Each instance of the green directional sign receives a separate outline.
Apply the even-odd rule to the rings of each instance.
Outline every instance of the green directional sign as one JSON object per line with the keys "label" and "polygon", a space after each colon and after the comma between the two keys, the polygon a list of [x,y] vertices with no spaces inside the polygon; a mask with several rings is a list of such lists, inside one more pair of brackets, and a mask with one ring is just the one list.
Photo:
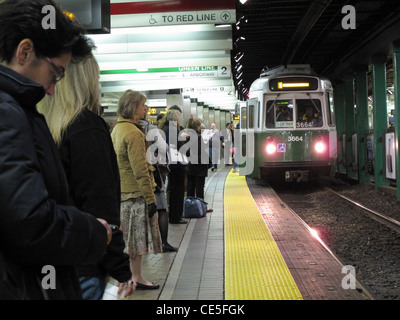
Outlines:
{"label": "green directional sign", "polygon": [[100,71],[100,74],[104,75],[109,74],[116,74],[139,73],[149,73],[172,72],[195,72],[214,71],[218,71],[219,68],[226,71],[229,69],[225,66],[188,66],[186,67],[180,67],[158,68],[149,68],[149,69],[145,71],[141,71],[136,69],[131,69],[109,70],[104,70]]}
{"label": "green directional sign", "polygon": [[150,78],[197,78],[202,77],[206,78],[209,77],[213,78],[220,77],[230,77],[231,73],[230,70],[230,66],[184,66],[182,67],[153,68],[145,70],[131,69],[105,70],[100,71],[100,75],[106,77],[109,75],[136,75],[146,75],[155,74]]}

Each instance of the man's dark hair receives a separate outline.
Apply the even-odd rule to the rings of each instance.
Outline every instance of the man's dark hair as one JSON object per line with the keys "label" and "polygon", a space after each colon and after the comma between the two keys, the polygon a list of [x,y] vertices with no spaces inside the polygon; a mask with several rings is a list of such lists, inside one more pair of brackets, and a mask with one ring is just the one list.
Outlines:
{"label": "man's dark hair", "polygon": [[[34,42],[35,53],[38,58],[45,57],[56,57],[62,54],[71,52],[74,62],[86,58],[90,55],[94,46],[93,42],[88,38],[84,36],[85,30],[76,22],[67,17],[53,0],[0,0],[0,62],[4,61],[10,63],[20,42],[24,39],[29,38]],[[47,5],[52,5],[55,9],[55,29],[44,29],[42,25],[43,18],[49,13],[42,13],[42,8]]]}

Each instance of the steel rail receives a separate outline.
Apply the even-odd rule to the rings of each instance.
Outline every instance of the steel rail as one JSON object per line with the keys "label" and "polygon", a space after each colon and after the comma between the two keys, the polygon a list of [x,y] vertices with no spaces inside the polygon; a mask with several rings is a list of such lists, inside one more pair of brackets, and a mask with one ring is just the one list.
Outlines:
{"label": "steel rail", "polygon": [[342,195],[335,191],[327,187],[324,187],[324,189],[349,202],[360,208],[364,211],[367,212],[370,217],[379,222],[385,225],[399,233],[400,233],[400,222],[394,219],[376,211],[372,210],[353,200],[347,197]]}

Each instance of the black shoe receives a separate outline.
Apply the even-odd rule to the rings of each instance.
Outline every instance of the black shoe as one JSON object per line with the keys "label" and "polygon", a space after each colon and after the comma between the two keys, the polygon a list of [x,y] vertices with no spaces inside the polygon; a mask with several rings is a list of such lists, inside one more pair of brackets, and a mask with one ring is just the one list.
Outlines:
{"label": "black shoe", "polygon": [[174,252],[178,251],[178,248],[176,248],[167,243],[166,244],[162,244],[163,253],[164,252]]}
{"label": "black shoe", "polygon": [[169,222],[172,224],[187,224],[187,221],[182,219],[176,222]]}
{"label": "black shoe", "polygon": [[148,285],[142,284],[137,282],[136,285],[136,289],[139,290],[152,290],[157,289],[161,286],[160,285],[153,282],[152,281],[152,285]]}

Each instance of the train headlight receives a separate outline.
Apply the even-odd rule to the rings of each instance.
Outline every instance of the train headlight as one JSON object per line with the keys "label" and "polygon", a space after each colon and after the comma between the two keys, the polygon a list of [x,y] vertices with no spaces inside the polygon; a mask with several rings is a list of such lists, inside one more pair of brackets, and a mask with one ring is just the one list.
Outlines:
{"label": "train headlight", "polygon": [[270,143],[268,144],[267,144],[266,148],[266,152],[269,154],[274,154],[276,152],[276,148],[275,144]]}
{"label": "train headlight", "polygon": [[322,141],[318,141],[315,145],[315,149],[317,153],[322,153],[326,150],[326,146],[324,142]]}

